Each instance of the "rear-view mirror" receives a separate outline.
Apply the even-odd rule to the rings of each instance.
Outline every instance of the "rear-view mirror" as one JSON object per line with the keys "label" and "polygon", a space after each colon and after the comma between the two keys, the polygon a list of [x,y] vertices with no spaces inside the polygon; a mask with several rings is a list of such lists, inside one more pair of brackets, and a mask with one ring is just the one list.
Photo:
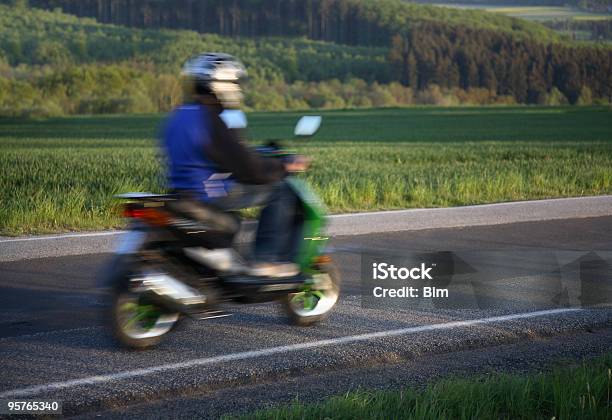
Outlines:
{"label": "rear-view mirror", "polygon": [[302,116],[296,125],[294,134],[297,136],[311,136],[315,134],[319,129],[321,125],[322,120],[322,116]]}
{"label": "rear-view mirror", "polygon": [[247,127],[247,119],[246,115],[243,111],[237,110],[224,110],[220,115],[220,117],[229,129],[243,129]]}

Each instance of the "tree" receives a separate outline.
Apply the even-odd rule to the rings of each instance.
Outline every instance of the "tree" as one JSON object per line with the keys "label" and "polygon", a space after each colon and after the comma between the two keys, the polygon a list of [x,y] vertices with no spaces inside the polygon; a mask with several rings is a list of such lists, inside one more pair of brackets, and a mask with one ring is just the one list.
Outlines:
{"label": "tree", "polygon": [[593,103],[593,97],[591,89],[587,86],[583,86],[580,91],[580,95],[577,100],[577,105],[592,105]]}
{"label": "tree", "polygon": [[565,96],[560,90],[555,87],[546,96],[545,104],[552,106],[565,105],[569,102]]}

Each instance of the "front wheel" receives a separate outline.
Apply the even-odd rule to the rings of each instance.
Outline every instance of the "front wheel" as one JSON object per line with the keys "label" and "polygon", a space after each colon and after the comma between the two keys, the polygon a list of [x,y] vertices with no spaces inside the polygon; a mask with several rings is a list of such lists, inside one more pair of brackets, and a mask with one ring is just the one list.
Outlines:
{"label": "front wheel", "polygon": [[327,317],[339,299],[340,289],[340,273],[336,266],[331,263],[328,263],[319,267],[319,272],[313,275],[313,284],[306,286],[303,291],[289,294],[284,300],[283,305],[292,323],[296,325],[304,326],[308,326],[321,321]]}

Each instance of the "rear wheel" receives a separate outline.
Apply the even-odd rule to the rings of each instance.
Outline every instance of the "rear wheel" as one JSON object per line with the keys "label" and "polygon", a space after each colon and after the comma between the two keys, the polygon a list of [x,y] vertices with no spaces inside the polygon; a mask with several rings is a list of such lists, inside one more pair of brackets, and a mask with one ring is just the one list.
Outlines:
{"label": "rear wheel", "polygon": [[332,263],[328,263],[319,267],[319,273],[313,276],[313,281],[311,285],[307,285],[303,291],[289,294],[285,299],[283,303],[285,310],[293,324],[303,326],[308,326],[321,321],[327,317],[337,302],[339,297],[340,289],[340,275],[338,269]]}
{"label": "rear wheel", "polygon": [[169,311],[144,299],[142,293],[138,293],[138,284],[149,274],[141,268],[137,270],[124,270],[123,273],[118,273],[119,278],[115,279],[115,285],[111,297],[110,314],[113,336],[124,346],[135,349],[144,349],[157,345],[165,335],[177,325],[180,317],[179,313]]}

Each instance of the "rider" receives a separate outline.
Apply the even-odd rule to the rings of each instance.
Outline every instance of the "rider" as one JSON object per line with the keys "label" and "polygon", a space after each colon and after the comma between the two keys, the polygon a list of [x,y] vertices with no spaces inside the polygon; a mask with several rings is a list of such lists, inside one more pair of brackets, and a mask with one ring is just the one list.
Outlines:
{"label": "rider", "polygon": [[277,158],[264,157],[251,149],[243,142],[241,128],[235,117],[243,99],[240,82],[247,74],[242,62],[227,54],[217,53],[205,53],[188,60],[182,71],[185,97],[183,103],[172,112],[166,124],[163,141],[168,160],[170,188],[184,197],[179,200],[182,210],[197,220],[199,214],[206,214],[207,203],[226,211],[265,205],[261,213],[256,236],[254,254],[256,263],[250,273],[257,275],[278,277],[296,275],[300,269],[291,262],[295,257],[295,246],[297,233],[297,198],[284,180],[288,173],[306,170],[307,161],[303,156],[286,163]]}

